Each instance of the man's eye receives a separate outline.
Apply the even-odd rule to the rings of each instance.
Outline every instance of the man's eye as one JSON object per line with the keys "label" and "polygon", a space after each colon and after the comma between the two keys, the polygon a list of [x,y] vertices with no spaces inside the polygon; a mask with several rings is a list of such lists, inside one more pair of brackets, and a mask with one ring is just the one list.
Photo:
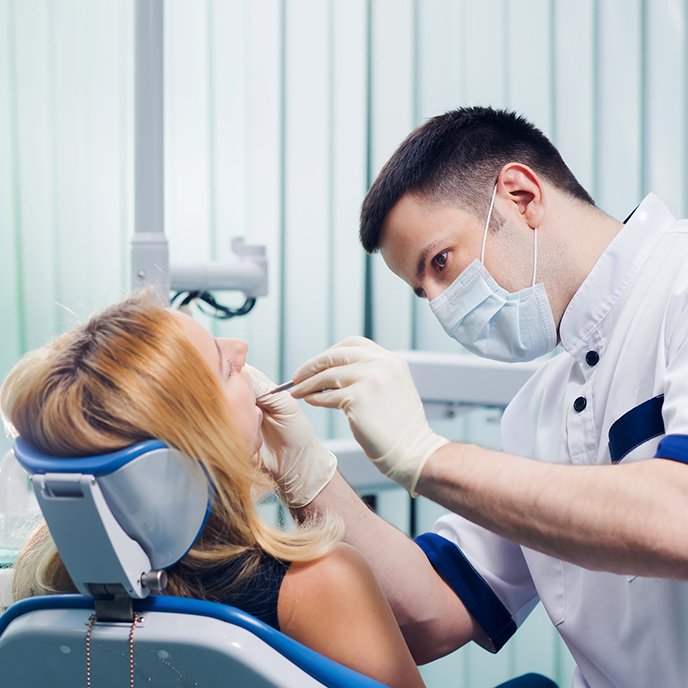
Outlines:
{"label": "man's eye", "polygon": [[442,252],[433,258],[433,264],[435,268],[441,271],[445,268],[447,264],[448,256],[447,252]]}

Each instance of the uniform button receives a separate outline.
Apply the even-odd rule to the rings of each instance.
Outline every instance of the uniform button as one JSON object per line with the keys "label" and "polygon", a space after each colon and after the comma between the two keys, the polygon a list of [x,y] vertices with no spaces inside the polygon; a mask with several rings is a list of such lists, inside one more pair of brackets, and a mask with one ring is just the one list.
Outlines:
{"label": "uniform button", "polygon": [[588,351],[585,358],[587,364],[590,366],[595,366],[599,361],[599,354],[595,351]]}
{"label": "uniform button", "polygon": [[574,400],[573,407],[575,411],[580,413],[586,408],[587,404],[587,399],[584,397],[579,397]]}

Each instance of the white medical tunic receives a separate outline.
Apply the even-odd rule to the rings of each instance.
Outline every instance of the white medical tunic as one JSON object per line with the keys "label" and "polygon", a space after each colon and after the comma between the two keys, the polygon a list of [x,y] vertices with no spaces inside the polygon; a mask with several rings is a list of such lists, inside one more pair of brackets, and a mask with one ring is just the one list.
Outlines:
{"label": "white medical tunic", "polygon": [[[508,407],[502,421],[503,451],[547,462],[586,465],[669,459],[688,463],[688,220],[677,221],[654,194],[647,195],[596,263],[567,308],[559,328],[563,352],[549,361],[530,379]],[[688,686],[688,582],[595,572],[517,545],[453,514],[439,519],[433,532],[418,536],[417,542],[499,649],[540,599],[577,662],[573,686],[643,688],[653,685],[669,688]]]}

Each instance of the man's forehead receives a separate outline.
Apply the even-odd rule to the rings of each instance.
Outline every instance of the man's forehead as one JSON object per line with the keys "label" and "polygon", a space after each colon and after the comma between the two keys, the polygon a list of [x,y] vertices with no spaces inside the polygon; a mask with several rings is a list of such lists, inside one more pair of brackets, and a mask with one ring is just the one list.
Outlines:
{"label": "man's forehead", "polygon": [[453,205],[432,203],[410,196],[404,196],[393,208],[386,219],[381,236],[380,251],[385,261],[392,271],[406,279],[416,276],[423,260],[427,261],[432,255],[433,250],[440,251],[444,243],[456,240],[471,217],[465,210]]}
{"label": "man's forehead", "polygon": [[417,197],[407,194],[401,198],[397,202],[388,213],[383,224],[380,239],[380,249],[383,254],[394,252],[400,249],[407,250],[414,247],[423,240],[423,235],[428,225],[428,212],[427,204]]}

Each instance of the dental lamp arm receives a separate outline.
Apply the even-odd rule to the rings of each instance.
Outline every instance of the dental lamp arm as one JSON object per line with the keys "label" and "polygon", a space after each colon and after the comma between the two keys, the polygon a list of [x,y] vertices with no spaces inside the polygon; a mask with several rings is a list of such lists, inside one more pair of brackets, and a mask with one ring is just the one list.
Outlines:
{"label": "dental lamp arm", "polygon": [[180,292],[191,291],[208,292],[216,290],[226,290],[241,291],[248,299],[267,295],[267,267],[266,250],[264,246],[246,245],[243,238],[235,237],[231,242],[232,251],[239,259],[233,263],[213,262],[173,263],[171,267],[171,289]]}
{"label": "dental lamp arm", "polygon": [[[250,311],[256,299],[267,294],[268,270],[265,246],[247,245],[241,237],[235,237],[232,241],[232,250],[238,259],[233,262],[221,262],[169,263],[169,248],[164,232],[147,232],[137,231],[134,235],[131,246],[132,272],[132,288],[136,290],[153,286],[162,304],[168,304],[170,289],[176,292],[173,302],[183,295],[188,295],[180,302],[184,305],[199,298],[216,311],[207,314],[222,318],[244,315]],[[218,304],[211,293],[215,291],[237,291],[244,294],[245,304],[238,308],[228,308]]]}

